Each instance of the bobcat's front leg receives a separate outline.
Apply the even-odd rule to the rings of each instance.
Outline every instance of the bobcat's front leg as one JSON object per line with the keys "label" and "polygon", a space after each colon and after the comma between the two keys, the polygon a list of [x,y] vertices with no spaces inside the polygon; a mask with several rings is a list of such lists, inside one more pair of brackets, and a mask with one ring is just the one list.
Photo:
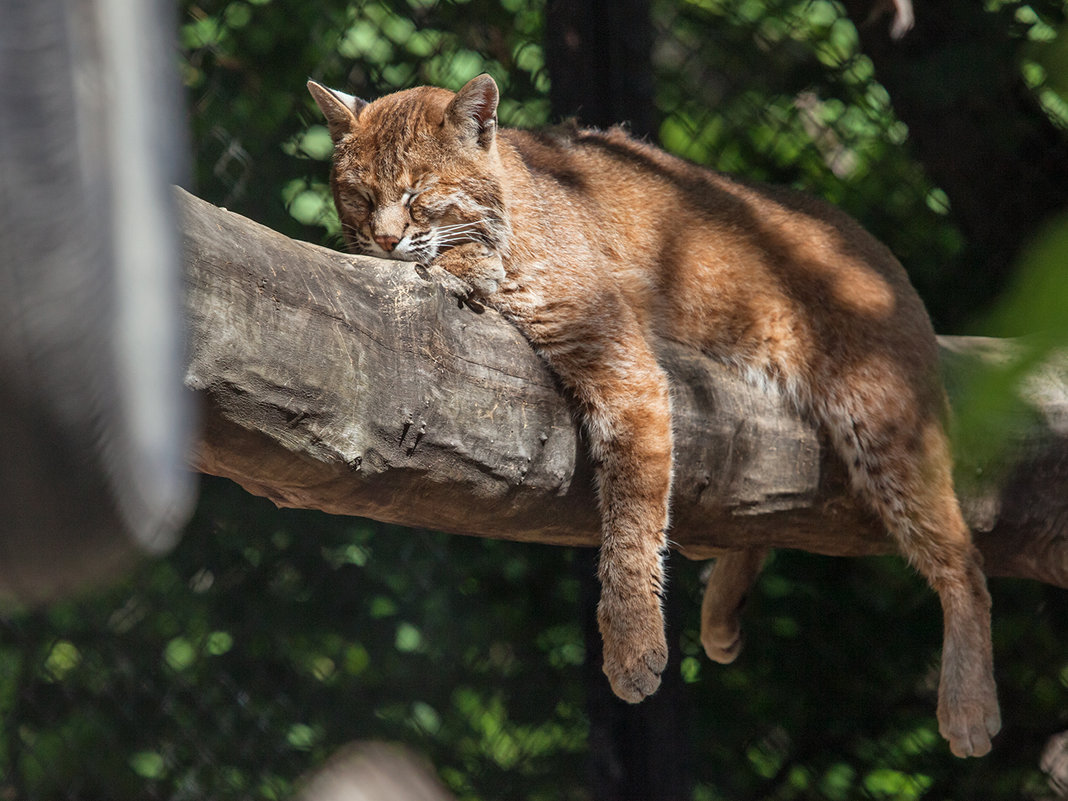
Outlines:
{"label": "bobcat's front leg", "polygon": [[639,394],[626,399],[620,407],[607,410],[599,409],[589,416],[591,447],[598,464],[599,493],[602,517],[602,542],[599,566],[601,593],[598,616],[603,642],[605,672],[616,695],[632,704],[655,692],[668,659],[662,607],[665,588],[664,563],[672,466],[672,447],[670,409],[666,383],[658,368],[650,366]]}
{"label": "bobcat's front leg", "polygon": [[655,359],[640,319],[621,297],[607,291],[593,296],[566,284],[555,287],[556,292],[530,293],[542,303],[533,307],[505,306],[505,314],[516,323],[573,394],[581,410],[595,469],[602,536],[598,573],[601,586],[598,619],[603,641],[603,668],[617,697],[634,704],[657,690],[668,656],[662,607],[665,582],[664,565],[672,473],[672,432],[668,380]]}
{"label": "bobcat's front leg", "polygon": [[433,264],[460,280],[467,289],[466,295],[473,294],[487,300],[498,291],[500,284],[505,279],[505,271],[499,253],[480,242],[467,242],[451,248],[435,258]]}
{"label": "bobcat's front leg", "polygon": [[603,640],[604,670],[617,697],[634,704],[656,691],[668,658],[662,607],[665,586],[664,563],[672,469],[671,411],[667,380],[643,341],[622,353],[603,353],[591,380],[576,389],[583,403],[592,456],[595,460],[602,524],[602,540],[598,573],[601,585],[598,619]]}

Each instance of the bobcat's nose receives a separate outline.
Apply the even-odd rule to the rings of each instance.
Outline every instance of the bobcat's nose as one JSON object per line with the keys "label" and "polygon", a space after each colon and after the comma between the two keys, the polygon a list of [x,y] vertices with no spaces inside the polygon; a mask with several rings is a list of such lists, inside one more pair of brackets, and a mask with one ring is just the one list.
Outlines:
{"label": "bobcat's nose", "polygon": [[387,253],[392,252],[400,240],[398,237],[390,235],[378,234],[373,236],[374,241]]}

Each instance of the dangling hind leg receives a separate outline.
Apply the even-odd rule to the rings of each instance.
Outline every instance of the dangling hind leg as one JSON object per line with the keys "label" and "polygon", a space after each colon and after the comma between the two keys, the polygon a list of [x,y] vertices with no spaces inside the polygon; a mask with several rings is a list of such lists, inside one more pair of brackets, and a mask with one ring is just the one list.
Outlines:
{"label": "dangling hind leg", "polygon": [[748,594],[763,566],[768,550],[761,547],[728,552],[717,558],[706,586],[701,609],[701,640],[708,657],[714,661],[726,664],[734,661],[740,652],[743,642],[740,621],[740,614]]}
{"label": "dangling hind leg", "polygon": [[948,442],[940,426],[929,420],[920,430],[866,449],[864,476],[872,500],[902,552],[939,595],[943,613],[944,635],[938,705],[939,730],[956,756],[982,756],[991,749],[990,739],[1001,727],[994,677],[990,628],[990,600],[979,554],[974,546],[953,489]]}
{"label": "dangling hind leg", "polygon": [[960,563],[947,571],[938,558],[927,570],[929,580],[939,595],[943,609],[944,633],[938,708],[939,730],[956,756],[982,756],[991,750],[990,739],[1000,730],[1001,722],[993,673],[992,649],[990,635],[990,600],[977,552],[970,543],[957,554]]}
{"label": "dangling hind leg", "polygon": [[990,623],[990,600],[981,566],[981,558],[974,546],[949,482],[940,482],[943,492],[929,496],[929,504],[937,510],[934,518],[939,528],[915,528],[910,536],[900,541],[901,549],[938,594],[942,605],[944,633],[938,707],[939,730],[956,756],[982,756],[990,750],[990,738],[999,731],[1001,724],[994,679]]}

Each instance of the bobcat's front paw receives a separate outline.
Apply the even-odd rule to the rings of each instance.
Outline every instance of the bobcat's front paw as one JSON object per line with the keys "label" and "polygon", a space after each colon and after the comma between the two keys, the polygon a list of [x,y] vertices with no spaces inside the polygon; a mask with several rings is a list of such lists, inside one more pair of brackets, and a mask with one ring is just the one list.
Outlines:
{"label": "bobcat's front paw", "polygon": [[629,703],[637,703],[655,692],[659,687],[662,673],[667,663],[667,651],[665,646],[652,648],[632,655],[630,659],[622,660],[605,657],[604,670],[613,691],[618,697]]}
{"label": "bobcat's front paw", "polygon": [[446,271],[436,264],[416,264],[416,273],[425,280],[437,282],[445,291],[457,299],[460,307],[466,305],[473,310],[480,313],[484,310],[483,306],[473,299],[476,291],[469,283]]}
{"label": "bobcat's front paw", "polygon": [[499,274],[495,271],[485,275],[478,275],[472,276],[470,280],[475,293],[486,299],[487,298],[497,293],[504,278],[503,265],[499,270]]}
{"label": "bobcat's front paw", "polygon": [[482,248],[483,253],[481,257],[469,263],[468,268],[464,277],[471,284],[475,291],[483,297],[488,297],[496,293],[505,279],[505,270],[499,254],[486,248]]}
{"label": "bobcat's front paw", "polygon": [[615,633],[602,622],[604,662],[603,669],[615,694],[627,703],[638,703],[658,689],[668,658],[668,650],[661,617],[656,614],[656,621],[646,621],[646,625],[636,625]]}
{"label": "bobcat's front paw", "polygon": [[991,739],[1001,728],[1000,715],[996,699],[978,698],[971,703],[948,706],[939,705],[938,717],[940,734],[949,742],[951,752],[958,757],[985,756],[991,749]]}
{"label": "bobcat's front paw", "polygon": [[470,242],[450,249],[436,259],[435,264],[462,281],[472,289],[473,293],[487,299],[498,291],[505,278],[505,270],[500,255],[495,251],[480,243]]}

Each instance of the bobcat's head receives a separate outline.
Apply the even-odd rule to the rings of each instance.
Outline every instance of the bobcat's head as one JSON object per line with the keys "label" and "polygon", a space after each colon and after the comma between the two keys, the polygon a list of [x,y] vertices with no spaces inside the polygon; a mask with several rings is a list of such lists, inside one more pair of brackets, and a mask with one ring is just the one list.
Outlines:
{"label": "bobcat's head", "polygon": [[370,103],[309,81],[308,89],[325,116],[334,145],[331,185],[342,228],[350,247],[363,254],[413,262],[429,262],[448,248],[469,241],[479,241],[502,253],[507,249],[508,220],[502,197],[496,141],[496,111],[499,97],[497,85],[489,75],[477,76],[456,93],[428,86],[391,94]]}

